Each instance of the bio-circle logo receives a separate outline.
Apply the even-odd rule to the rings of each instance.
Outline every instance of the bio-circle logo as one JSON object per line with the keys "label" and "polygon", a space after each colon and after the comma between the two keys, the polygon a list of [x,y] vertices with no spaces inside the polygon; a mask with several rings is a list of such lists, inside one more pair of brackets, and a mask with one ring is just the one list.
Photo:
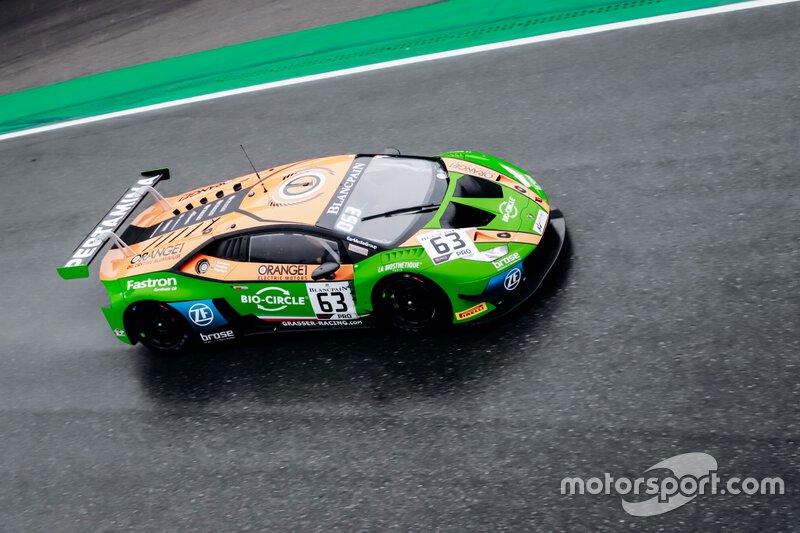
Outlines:
{"label": "bio-circle logo", "polygon": [[306,306],[306,297],[302,296],[292,296],[288,290],[280,287],[264,287],[252,295],[242,295],[241,298],[242,303],[255,304],[260,310],[270,312],[282,311],[288,307],[302,306]]}
{"label": "bio-circle logo", "polygon": [[505,222],[509,222],[509,220],[518,217],[518,210],[515,205],[516,201],[512,196],[506,201],[502,202],[499,207],[499,209],[502,215],[502,220]]}
{"label": "bio-circle logo", "polygon": [[212,323],[214,319],[214,315],[212,309],[207,305],[203,303],[199,303],[191,306],[188,311],[189,317],[193,323],[199,326],[206,326]]}
{"label": "bio-circle logo", "polygon": [[[290,293],[288,290],[278,287],[268,287],[258,290],[254,298],[258,308],[264,311],[272,312],[284,310],[291,302]],[[261,304],[269,304],[269,307],[266,305]],[[275,291],[279,294],[274,294]]]}
{"label": "bio-circle logo", "polygon": [[196,269],[199,274],[204,274],[209,270],[210,264],[208,260],[204,259],[197,264]]}
{"label": "bio-circle logo", "polygon": [[278,190],[278,195],[287,200],[297,200],[307,196],[315,192],[323,186],[325,182],[325,175],[319,170],[311,169],[303,171],[299,174],[284,180]]}
{"label": "bio-circle logo", "polygon": [[504,287],[507,291],[511,291],[515,290],[518,286],[522,278],[522,271],[518,268],[514,268],[508,272],[504,280]]}

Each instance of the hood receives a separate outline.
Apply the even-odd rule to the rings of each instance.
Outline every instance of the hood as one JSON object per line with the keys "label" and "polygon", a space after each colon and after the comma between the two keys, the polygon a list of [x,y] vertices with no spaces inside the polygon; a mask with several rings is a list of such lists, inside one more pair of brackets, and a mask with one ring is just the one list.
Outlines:
{"label": "hood", "polygon": [[535,217],[539,208],[524,194],[510,187],[486,179],[468,175],[461,175],[456,180],[446,207],[439,220],[440,228],[480,228],[489,230],[514,232],[519,231],[529,231],[525,222],[531,215]]}

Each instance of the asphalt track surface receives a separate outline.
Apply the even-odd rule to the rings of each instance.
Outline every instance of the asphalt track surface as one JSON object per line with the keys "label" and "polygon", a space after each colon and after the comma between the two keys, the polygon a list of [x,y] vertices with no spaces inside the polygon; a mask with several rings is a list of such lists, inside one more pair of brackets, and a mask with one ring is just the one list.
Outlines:
{"label": "asphalt track surface", "polygon": [[[680,529],[791,530],[800,518],[798,340],[798,186],[798,74],[800,6],[792,4],[576,38],[357,75],[88,125],[2,143],[2,338],[0,364],[0,524],[9,531],[256,529],[294,530],[407,529],[475,530]],[[409,154],[470,147],[502,156],[533,172],[566,216],[571,239],[565,259],[534,302],[497,326],[421,338],[376,332],[262,337],[252,343],[167,360],[116,342],[99,311],[105,296],[97,281],[62,282],[54,270],[141,169],[167,165],[175,172],[167,193],[249,171],[237,144],[243,142],[261,167],[317,155],[400,147]],[[623,513],[619,496],[561,496],[559,489],[563,476],[638,476],[660,460],[689,451],[714,455],[721,476],[783,477],[788,493],[783,496],[705,495],[661,516],[640,519]]]}

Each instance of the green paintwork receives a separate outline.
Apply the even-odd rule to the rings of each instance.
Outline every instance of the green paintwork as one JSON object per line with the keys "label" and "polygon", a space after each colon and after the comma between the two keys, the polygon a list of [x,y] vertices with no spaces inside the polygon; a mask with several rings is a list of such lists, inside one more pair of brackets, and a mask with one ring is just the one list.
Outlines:
{"label": "green paintwork", "polygon": [[554,0],[547,2],[524,0],[450,0],[445,2],[269,38],[145,64],[0,96],[0,134],[82,118],[250,86],[445,51],[592,26],[733,3],[740,0]]}
{"label": "green paintwork", "polygon": [[[109,294],[110,307],[102,309],[110,326],[120,340],[131,344],[123,320],[125,310],[133,303],[144,300],[170,303],[187,301],[224,299],[240,316],[252,315],[276,319],[311,319],[317,316],[311,292],[330,283],[347,284],[353,299],[355,313],[349,316],[336,316],[336,320],[361,319],[373,313],[372,296],[376,285],[382,280],[395,274],[412,273],[428,278],[442,289],[450,300],[454,322],[466,323],[490,313],[495,307],[487,301],[485,311],[463,320],[456,320],[456,315],[481,303],[460,296],[477,296],[483,293],[490,279],[520,263],[535,249],[535,245],[509,242],[506,257],[519,257],[506,264],[496,266],[491,262],[482,262],[466,259],[455,259],[436,265],[421,246],[394,249],[377,253],[355,264],[353,282],[263,281],[214,281],[175,272],[152,273],[103,282]],[[499,205],[513,197],[519,210],[519,215],[505,222],[498,216],[484,229],[498,231],[525,231],[520,224],[535,218],[541,207],[511,187],[502,186],[504,198],[462,198],[453,196],[461,174],[450,171],[450,182],[441,206],[423,228],[440,229],[440,218],[451,201],[478,207],[502,216]],[[527,173],[498,158],[476,152],[449,152],[441,156],[461,159],[486,166],[506,175],[516,176],[520,184],[535,183]],[[496,243],[474,243],[480,252],[503,245]],[[547,198],[537,183],[533,188],[540,196]]]}
{"label": "green paintwork", "polygon": [[75,266],[64,266],[57,268],[57,271],[62,278],[66,280],[73,279],[88,278],[90,275],[89,269],[87,265],[77,265]]}

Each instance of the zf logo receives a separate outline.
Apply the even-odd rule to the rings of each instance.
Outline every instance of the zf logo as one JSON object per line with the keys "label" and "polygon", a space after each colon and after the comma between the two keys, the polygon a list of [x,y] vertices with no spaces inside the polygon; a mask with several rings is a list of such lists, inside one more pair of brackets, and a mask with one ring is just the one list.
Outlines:
{"label": "zf logo", "polygon": [[189,316],[192,322],[199,326],[206,326],[213,322],[214,318],[213,312],[209,306],[203,303],[199,303],[191,306],[188,311]]}
{"label": "zf logo", "polygon": [[518,268],[514,268],[508,272],[504,280],[504,288],[509,291],[515,290],[518,286],[522,278],[522,271]]}

